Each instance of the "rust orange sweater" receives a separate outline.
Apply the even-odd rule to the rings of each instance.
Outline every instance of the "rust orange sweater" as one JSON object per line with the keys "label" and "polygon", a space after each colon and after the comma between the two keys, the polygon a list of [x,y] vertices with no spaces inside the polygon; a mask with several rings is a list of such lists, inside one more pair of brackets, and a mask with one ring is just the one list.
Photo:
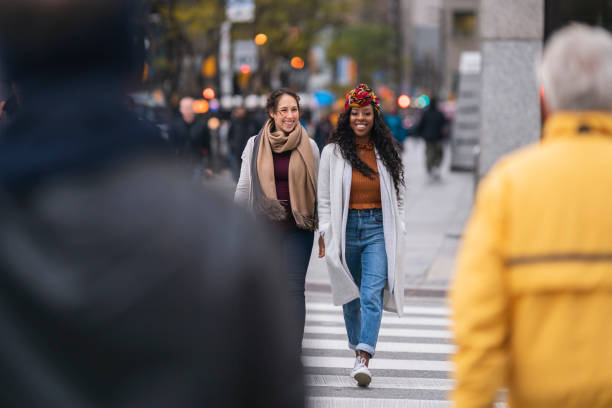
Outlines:
{"label": "rust orange sweater", "polygon": [[349,206],[350,209],[365,209],[382,208],[380,192],[380,179],[377,170],[377,163],[373,144],[371,142],[366,144],[356,143],[356,149],[357,153],[361,160],[376,172],[373,179],[368,178],[356,169],[352,169],[352,179]]}

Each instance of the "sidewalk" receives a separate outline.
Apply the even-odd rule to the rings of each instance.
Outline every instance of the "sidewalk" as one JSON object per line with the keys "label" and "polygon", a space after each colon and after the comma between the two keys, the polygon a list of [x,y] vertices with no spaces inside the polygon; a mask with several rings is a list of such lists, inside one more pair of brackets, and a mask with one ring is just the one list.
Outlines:
{"label": "sidewalk", "polygon": [[[407,232],[405,243],[405,264],[403,269],[405,272],[406,296],[432,297],[445,297],[452,274],[455,256],[463,227],[471,209],[473,190],[472,174],[467,172],[463,173],[449,172],[448,167],[450,151],[446,150],[441,181],[431,181],[425,171],[424,158],[424,143],[419,140],[407,140],[404,153],[405,177],[407,186],[405,220]],[[317,247],[315,243],[306,280],[307,294],[311,294],[331,291],[327,272],[323,261],[316,257]]]}

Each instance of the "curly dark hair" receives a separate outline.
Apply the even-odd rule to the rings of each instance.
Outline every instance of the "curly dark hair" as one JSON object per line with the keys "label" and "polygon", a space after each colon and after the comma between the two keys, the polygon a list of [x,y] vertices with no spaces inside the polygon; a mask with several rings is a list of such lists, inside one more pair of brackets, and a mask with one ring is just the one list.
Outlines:
{"label": "curly dark hair", "polygon": [[[398,200],[401,201],[400,186],[405,186],[403,164],[399,152],[399,147],[394,139],[390,130],[378,112],[374,108],[374,120],[371,132],[370,137],[382,159],[383,163],[392,176]],[[360,159],[356,152],[355,135],[350,125],[351,107],[340,115],[337,126],[330,138],[329,143],[334,143],[338,145],[343,158],[351,164],[352,168],[356,169],[365,176],[372,179],[377,172]]]}

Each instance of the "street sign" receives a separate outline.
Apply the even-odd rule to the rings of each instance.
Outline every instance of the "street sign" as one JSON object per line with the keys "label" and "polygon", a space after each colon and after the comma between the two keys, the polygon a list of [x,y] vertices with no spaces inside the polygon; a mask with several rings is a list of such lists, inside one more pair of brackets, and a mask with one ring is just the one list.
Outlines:
{"label": "street sign", "polygon": [[341,85],[347,85],[355,83],[356,79],[357,71],[357,66],[355,61],[351,58],[347,56],[340,56],[337,60],[337,83]]}
{"label": "street sign", "polygon": [[462,52],[460,56],[460,60],[459,69],[460,74],[479,74],[481,70],[481,52]]}
{"label": "street sign", "polygon": [[253,22],[255,17],[255,7],[254,0],[227,0],[226,7],[226,15],[229,21],[233,23],[249,22]]}
{"label": "street sign", "polygon": [[233,42],[233,68],[234,72],[245,72],[244,66],[249,66],[249,72],[255,72],[258,68],[258,63],[257,46],[252,40],[238,40]]}

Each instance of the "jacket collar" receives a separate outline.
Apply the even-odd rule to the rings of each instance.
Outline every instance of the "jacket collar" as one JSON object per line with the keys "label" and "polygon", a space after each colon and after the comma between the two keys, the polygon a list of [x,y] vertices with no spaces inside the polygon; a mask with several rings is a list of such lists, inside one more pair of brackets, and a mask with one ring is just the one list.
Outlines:
{"label": "jacket collar", "polygon": [[612,113],[602,112],[560,112],[554,114],[548,118],[544,126],[542,139],[546,142],[551,140],[588,135],[592,135],[612,137]]}

